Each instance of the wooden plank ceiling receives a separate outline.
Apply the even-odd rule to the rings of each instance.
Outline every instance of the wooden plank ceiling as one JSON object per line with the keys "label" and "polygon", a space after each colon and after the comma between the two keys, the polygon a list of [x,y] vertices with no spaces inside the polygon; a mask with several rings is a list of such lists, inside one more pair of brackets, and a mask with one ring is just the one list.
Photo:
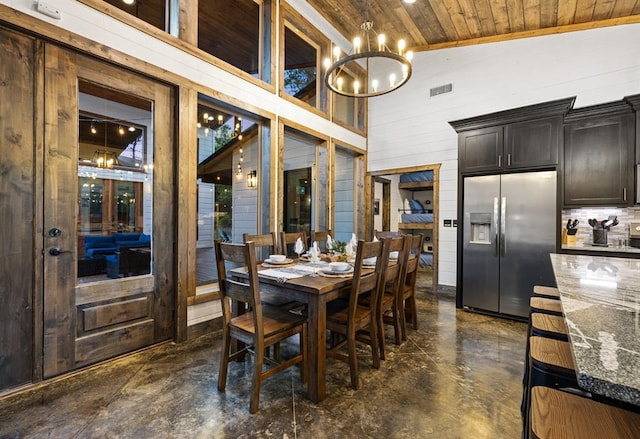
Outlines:
{"label": "wooden plank ceiling", "polygon": [[[412,5],[400,0],[368,0],[368,14],[377,33],[385,33],[390,48],[399,38],[404,38],[409,49],[418,51],[504,40],[622,24],[640,22],[640,0],[417,0]],[[367,0],[306,0],[317,10],[342,34],[350,40],[359,33],[360,25],[364,20]]]}

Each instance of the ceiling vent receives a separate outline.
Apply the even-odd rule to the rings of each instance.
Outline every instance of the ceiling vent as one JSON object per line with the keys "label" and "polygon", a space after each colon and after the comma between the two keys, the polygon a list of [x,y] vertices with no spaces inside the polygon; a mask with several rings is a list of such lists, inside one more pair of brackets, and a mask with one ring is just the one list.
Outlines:
{"label": "ceiling vent", "polygon": [[450,84],[447,84],[436,87],[430,89],[430,97],[432,97],[443,94],[452,92],[452,83],[448,83]]}

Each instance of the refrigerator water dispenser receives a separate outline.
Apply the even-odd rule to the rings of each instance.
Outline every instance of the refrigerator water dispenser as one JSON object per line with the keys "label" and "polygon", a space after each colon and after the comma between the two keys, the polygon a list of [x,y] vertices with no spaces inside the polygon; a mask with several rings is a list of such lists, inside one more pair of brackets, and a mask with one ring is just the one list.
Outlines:
{"label": "refrigerator water dispenser", "polygon": [[470,213],[470,242],[476,244],[491,244],[490,232],[491,218],[491,213]]}

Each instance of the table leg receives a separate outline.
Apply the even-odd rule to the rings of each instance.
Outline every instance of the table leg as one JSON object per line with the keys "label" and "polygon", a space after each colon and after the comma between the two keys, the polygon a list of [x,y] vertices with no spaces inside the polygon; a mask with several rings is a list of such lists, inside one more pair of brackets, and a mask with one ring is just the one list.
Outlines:
{"label": "table leg", "polygon": [[325,373],[326,341],[326,300],[324,295],[314,295],[310,297],[308,305],[308,378],[308,395],[309,399],[316,403],[320,402],[326,398]]}

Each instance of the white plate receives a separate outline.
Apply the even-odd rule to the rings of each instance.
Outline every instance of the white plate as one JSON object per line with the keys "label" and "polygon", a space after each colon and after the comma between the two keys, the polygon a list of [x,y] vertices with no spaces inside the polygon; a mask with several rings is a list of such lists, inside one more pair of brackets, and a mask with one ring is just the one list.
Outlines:
{"label": "white plate", "polygon": [[377,258],[373,257],[375,258],[368,258],[363,260],[363,266],[375,266],[377,262]]}
{"label": "white plate", "polygon": [[347,270],[341,271],[334,271],[329,268],[323,269],[321,270],[323,274],[330,275],[343,275],[353,273],[354,269],[351,265]]}
{"label": "white plate", "polygon": [[288,258],[283,261],[280,262],[272,261],[269,259],[264,260],[264,262],[269,264],[272,265],[283,265],[290,264],[294,261],[292,259],[288,259]]}

